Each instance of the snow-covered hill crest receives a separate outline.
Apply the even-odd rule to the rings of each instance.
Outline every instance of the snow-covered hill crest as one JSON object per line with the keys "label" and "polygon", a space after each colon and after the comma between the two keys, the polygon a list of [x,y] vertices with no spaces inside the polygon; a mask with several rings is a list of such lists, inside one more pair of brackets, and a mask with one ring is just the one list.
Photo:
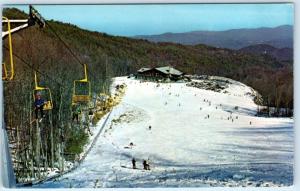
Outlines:
{"label": "snow-covered hill crest", "polygon": [[[99,138],[95,146],[80,167],[73,172],[64,176],[56,182],[48,182],[39,186],[76,187],[177,187],[212,186],[285,186],[293,184],[293,159],[294,155],[293,138],[293,118],[268,118],[255,116],[257,107],[252,98],[256,93],[252,88],[233,80],[217,77],[211,77],[212,81],[218,80],[226,83],[221,91],[207,90],[186,85],[191,82],[173,83],[166,83],[144,82],[124,77],[114,78],[113,86],[123,83],[127,84],[127,90],[120,104],[114,108],[111,114],[111,120],[106,126],[104,132]],[[142,170],[142,160],[149,160],[151,171]],[[132,169],[131,159],[136,158],[138,170]],[[200,78],[194,81],[202,83]]]}

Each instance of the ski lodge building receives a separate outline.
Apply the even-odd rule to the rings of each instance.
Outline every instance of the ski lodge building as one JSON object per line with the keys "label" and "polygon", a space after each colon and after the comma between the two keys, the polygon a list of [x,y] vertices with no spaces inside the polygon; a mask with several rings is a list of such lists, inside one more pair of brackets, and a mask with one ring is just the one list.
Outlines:
{"label": "ski lodge building", "polygon": [[136,78],[141,79],[147,80],[162,81],[176,81],[181,80],[185,78],[184,73],[174,68],[169,66],[164,66],[166,67],[148,68],[142,68],[137,71]]}

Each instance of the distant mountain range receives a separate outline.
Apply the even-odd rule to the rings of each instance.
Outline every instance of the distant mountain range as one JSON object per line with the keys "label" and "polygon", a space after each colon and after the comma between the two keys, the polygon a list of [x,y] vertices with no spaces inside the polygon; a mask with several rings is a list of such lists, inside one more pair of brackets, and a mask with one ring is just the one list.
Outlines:
{"label": "distant mountain range", "polygon": [[289,25],[283,25],[273,28],[269,28],[265,27],[253,29],[235,29],[223,31],[196,31],[181,33],[166,33],[158,35],[144,35],[134,36],[133,38],[141,39],[145,39],[154,42],[169,42],[178,43],[186,45],[204,44],[216,47],[234,49],[240,49],[252,45],[261,44],[265,44],[270,45],[276,48],[293,48],[293,26]]}

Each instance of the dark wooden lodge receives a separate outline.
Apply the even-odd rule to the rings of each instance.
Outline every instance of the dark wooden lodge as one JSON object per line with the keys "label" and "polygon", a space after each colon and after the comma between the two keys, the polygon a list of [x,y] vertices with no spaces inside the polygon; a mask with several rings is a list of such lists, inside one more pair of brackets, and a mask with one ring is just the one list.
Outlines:
{"label": "dark wooden lodge", "polygon": [[152,68],[141,68],[141,69],[137,71],[136,78],[141,79],[153,81],[176,81],[184,79],[184,73],[172,67],[168,66],[164,67]]}

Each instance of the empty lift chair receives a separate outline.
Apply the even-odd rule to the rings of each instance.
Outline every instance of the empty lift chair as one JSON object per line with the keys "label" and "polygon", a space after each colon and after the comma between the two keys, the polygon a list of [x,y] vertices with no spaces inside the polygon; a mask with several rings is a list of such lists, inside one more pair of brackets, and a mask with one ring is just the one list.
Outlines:
{"label": "empty lift chair", "polygon": [[73,93],[72,100],[73,104],[78,103],[86,103],[90,101],[91,99],[91,88],[89,80],[88,82],[87,69],[85,64],[84,67],[84,75],[85,75],[83,79],[79,80],[75,80],[73,86]]}
{"label": "empty lift chair", "polygon": [[12,42],[11,33],[10,20],[8,18],[4,17],[2,17],[2,21],[6,21],[4,22],[7,23],[7,32],[9,48],[9,71],[8,68],[7,63],[3,62],[2,65],[2,78],[4,81],[8,81],[13,80],[14,76],[14,66],[13,57]]}

